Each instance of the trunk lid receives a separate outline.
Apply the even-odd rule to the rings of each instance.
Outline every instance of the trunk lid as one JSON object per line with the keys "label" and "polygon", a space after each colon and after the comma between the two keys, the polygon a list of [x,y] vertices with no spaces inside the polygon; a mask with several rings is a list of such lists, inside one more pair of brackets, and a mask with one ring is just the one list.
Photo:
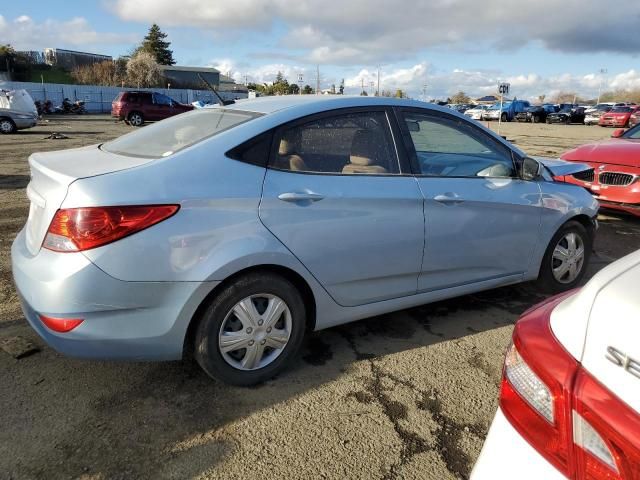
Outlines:
{"label": "trunk lid", "polygon": [[589,321],[582,358],[582,365],[605,386],[640,414],[640,299],[638,295],[638,286],[640,282],[640,251],[636,251],[618,262],[618,270],[600,290],[594,300]]}
{"label": "trunk lid", "polygon": [[30,156],[29,160],[31,179],[27,187],[27,195],[30,201],[30,208],[25,230],[27,248],[32,255],[36,255],[39,251],[49,226],[56,212],[61,206],[67,194],[69,185],[78,179],[96,176],[138,166],[154,160],[149,158],[133,157],[128,157],[103,151],[96,145],[74,149],[43,153],[35,153]]}

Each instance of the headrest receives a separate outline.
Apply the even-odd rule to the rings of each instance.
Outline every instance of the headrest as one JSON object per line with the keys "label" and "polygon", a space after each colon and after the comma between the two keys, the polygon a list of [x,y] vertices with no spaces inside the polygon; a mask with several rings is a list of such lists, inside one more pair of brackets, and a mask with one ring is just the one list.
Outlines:
{"label": "headrest", "polygon": [[278,153],[280,155],[291,155],[297,153],[300,143],[301,136],[300,133],[300,129],[294,128],[286,131],[283,135],[280,141]]}
{"label": "headrest", "polygon": [[355,165],[367,166],[368,165],[376,164],[377,155],[378,153],[376,147],[378,143],[372,131],[368,130],[358,130],[353,137],[351,149],[350,162]]}

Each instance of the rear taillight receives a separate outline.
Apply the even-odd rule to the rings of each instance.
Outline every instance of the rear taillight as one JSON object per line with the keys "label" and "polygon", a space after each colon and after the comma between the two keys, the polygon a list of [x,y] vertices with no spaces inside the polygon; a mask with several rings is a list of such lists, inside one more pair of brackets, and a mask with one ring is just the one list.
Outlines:
{"label": "rear taillight", "polygon": [[133,234],[160,222],[174,215],[179,209],[179,205],[137,205],[133,206],[89,207],[80,208],[62,209],[57,211],[50,225],[43,243],[43,247],[57,252],[76,252],[99,247]]}
{"label": "rear taillight", "polygon": [[578,363],[564,349],[555,338],[547,321],[540,321],[545,313],[551,310],[559,302],[551,302],[521,318],[514,329],[513,343],[507,356],[501,388],[500,404],[505,415],[519,432],[551,463],[564,473],[569,474],[570,419],[566,417],[570,409],[570,389]]}
{"label": "rear taillight", "polygon": [[506,355],[500,394],[500,406],[505,416],[519,433],[545,458],[569,478],[580,480],[640,480],[640,416],[616,396],[589,375],[573,357],[559,343],[550,328],[549,315],[558,303],[566,298],[566,294],[524,315],[514,329],[513,342]]}

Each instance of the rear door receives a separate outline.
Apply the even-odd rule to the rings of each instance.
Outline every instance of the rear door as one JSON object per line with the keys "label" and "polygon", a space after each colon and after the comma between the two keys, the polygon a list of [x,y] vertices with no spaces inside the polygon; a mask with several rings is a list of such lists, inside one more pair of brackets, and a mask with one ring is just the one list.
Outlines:
{"label": "rear door", "polygon": [[482,129],[465,119],[425,109],[400,109],[400,123],[420,188],[425,198],[424,210],[426,227],[424,260],[418,284],[418,291],[429,291],[489,280],[517,281],[526,271],[538,237],[541,218],[540,200],[541,192],[537,182],[520,180],[511,150],[498,142]]}
{"label": "rear door", "polygon": [[281,128],[275,134],[274,148],[266,174],[259,216],[265,225],[308,269],[340,305],[351,306],[415,294],[423,254],[424,224],[421,194],[415,179],[400,162],[389,120],[389,111],[382,108],[339,110],[307,118]]}

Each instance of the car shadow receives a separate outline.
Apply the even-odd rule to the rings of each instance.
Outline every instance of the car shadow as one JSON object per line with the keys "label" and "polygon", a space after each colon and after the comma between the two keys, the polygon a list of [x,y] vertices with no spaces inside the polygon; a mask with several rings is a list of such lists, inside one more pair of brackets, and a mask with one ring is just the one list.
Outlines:
{"label": "car shadow", "polygon": [[26,188],[30,180],[30,175],[10,175],[0,174],[0,190],[9,190]]}

